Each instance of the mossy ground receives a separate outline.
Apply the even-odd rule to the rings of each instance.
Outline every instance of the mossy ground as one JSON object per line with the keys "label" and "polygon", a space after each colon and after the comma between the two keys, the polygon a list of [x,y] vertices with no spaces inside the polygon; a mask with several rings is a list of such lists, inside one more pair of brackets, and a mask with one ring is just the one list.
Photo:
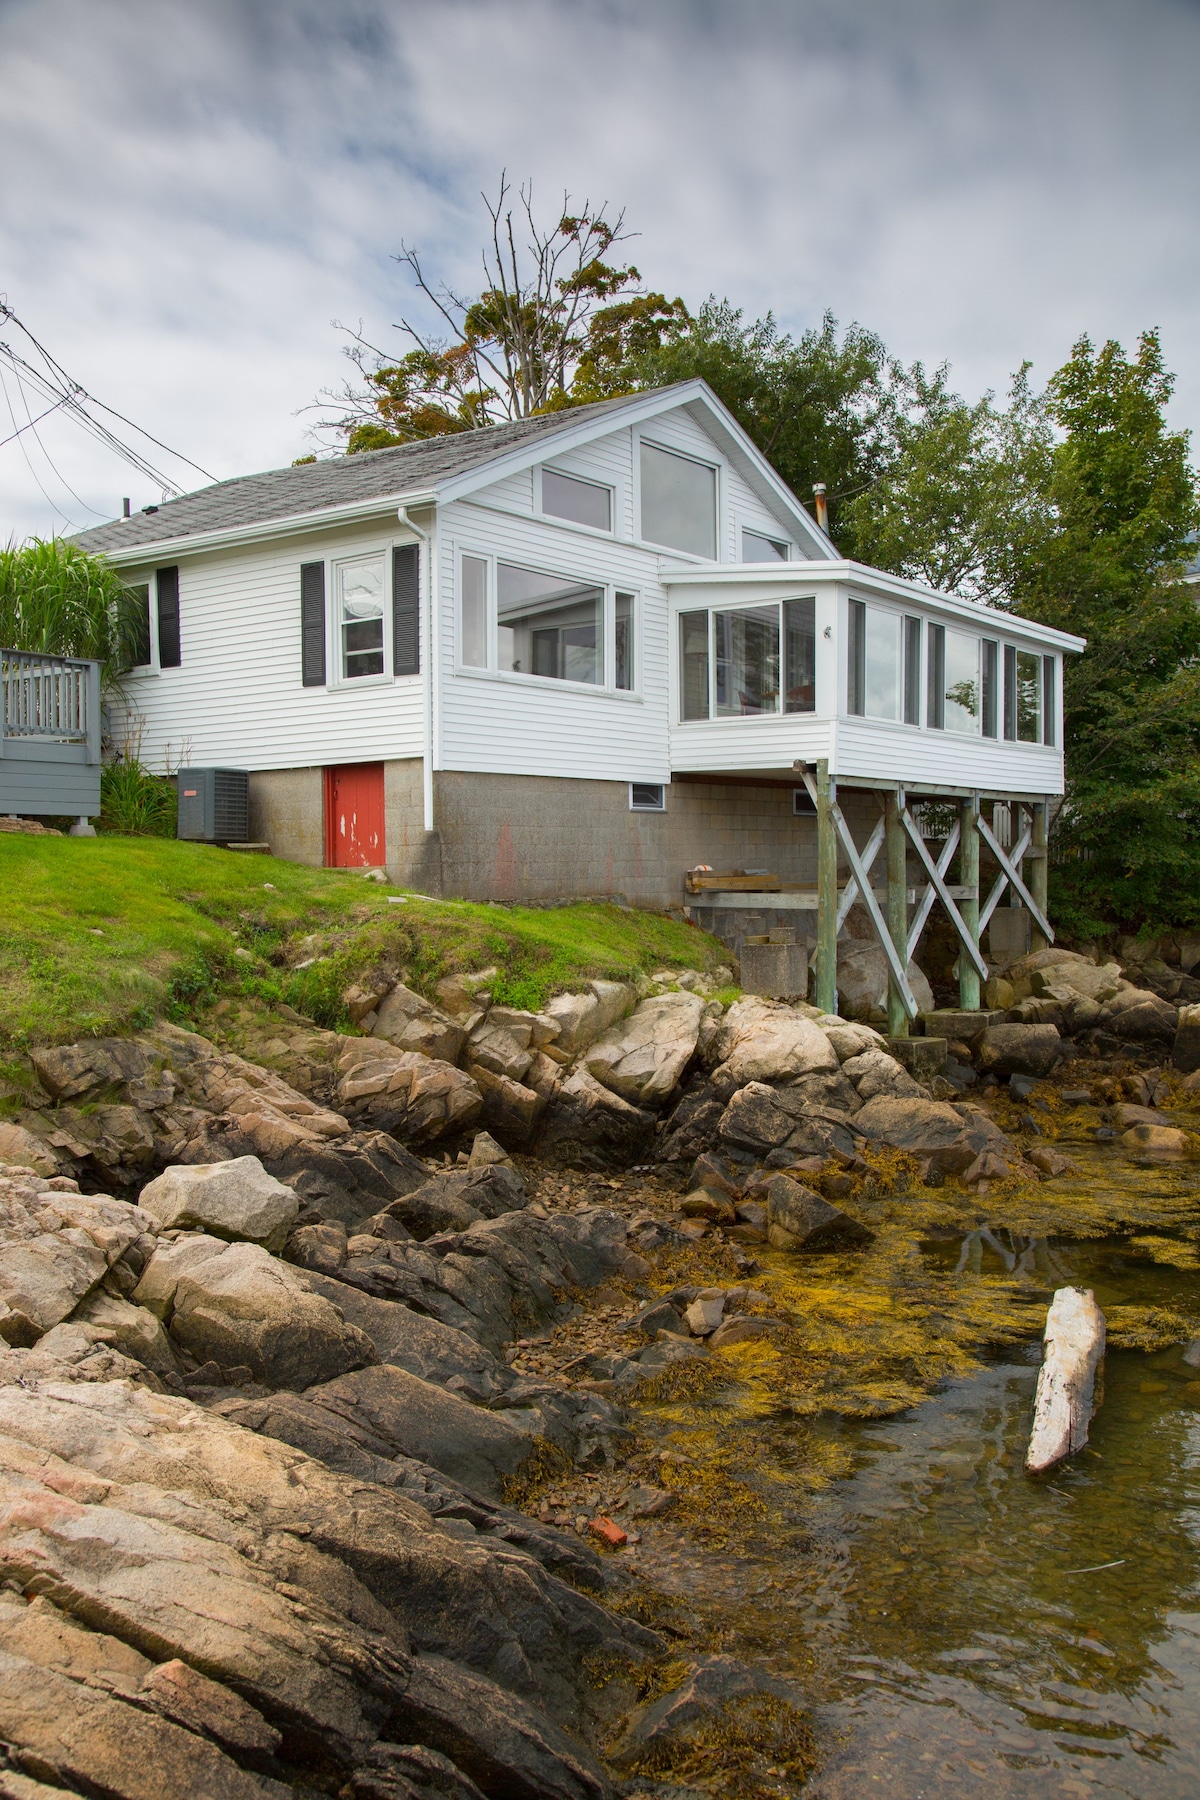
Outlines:
{"label": "mossy ground", "polygon": [[495,967],[494,996],[509,1004],[537,1007],[552,994],[594,977],[625,978],[662,966],[710,970],[727,958],[720,942],[671,917],[604,904],[540,909],[433,900],[347,872],[304,868],[278,859],[171,840],[106,836],[86,839],[0,835],[0,1052],[143,1028],[159,1016],[201,1024],[219,998],[237,996],[267,1008],[282,1002],[329,1028],[345,1025],[341,996],[347,984],[378,967],[427,992],[447,973]]}

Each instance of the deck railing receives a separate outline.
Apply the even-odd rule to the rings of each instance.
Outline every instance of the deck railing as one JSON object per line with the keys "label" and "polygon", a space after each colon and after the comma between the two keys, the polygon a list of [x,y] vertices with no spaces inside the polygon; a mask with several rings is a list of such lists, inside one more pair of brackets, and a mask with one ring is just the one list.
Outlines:
{"label": "deck railing", "polygon": [[3,739],[33,741],[49,748],[50,743],[85,746],[87,763],[100,762],[100,662],[0,648],[0,756],[3,752]]}

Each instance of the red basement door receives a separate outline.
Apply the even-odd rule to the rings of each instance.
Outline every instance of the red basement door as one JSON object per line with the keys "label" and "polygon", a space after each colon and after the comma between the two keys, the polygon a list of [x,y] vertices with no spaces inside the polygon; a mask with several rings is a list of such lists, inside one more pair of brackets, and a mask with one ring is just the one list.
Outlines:
{"label": "red basement door", "polygon": [[383,867],[386,861],[384,794],[384,772],[382,762],[326,768],[325,776],[326,865],[340,868]]}

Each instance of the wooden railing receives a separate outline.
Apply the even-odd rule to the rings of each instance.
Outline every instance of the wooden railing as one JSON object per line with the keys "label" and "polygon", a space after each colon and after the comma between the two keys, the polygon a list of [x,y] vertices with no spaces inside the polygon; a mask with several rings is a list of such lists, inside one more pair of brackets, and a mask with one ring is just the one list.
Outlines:
{"label": "wooden railing", "polygon": [[43,746],[52,760],[51,744],[85,746],[88,764],[100,762],[100,662],[0,648],[0,756],[5,738]]}

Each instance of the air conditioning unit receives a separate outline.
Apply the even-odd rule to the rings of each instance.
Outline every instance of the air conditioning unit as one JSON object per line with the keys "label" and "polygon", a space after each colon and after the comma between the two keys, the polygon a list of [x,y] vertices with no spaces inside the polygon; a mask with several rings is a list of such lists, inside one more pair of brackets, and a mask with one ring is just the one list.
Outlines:
{"label": "air conditioning unit", "polygon": [[177,838],[210,843],[245,843],[248,839],[248,775],[246,771],[222,768],[180,768],[177,777],[178,809]]}

